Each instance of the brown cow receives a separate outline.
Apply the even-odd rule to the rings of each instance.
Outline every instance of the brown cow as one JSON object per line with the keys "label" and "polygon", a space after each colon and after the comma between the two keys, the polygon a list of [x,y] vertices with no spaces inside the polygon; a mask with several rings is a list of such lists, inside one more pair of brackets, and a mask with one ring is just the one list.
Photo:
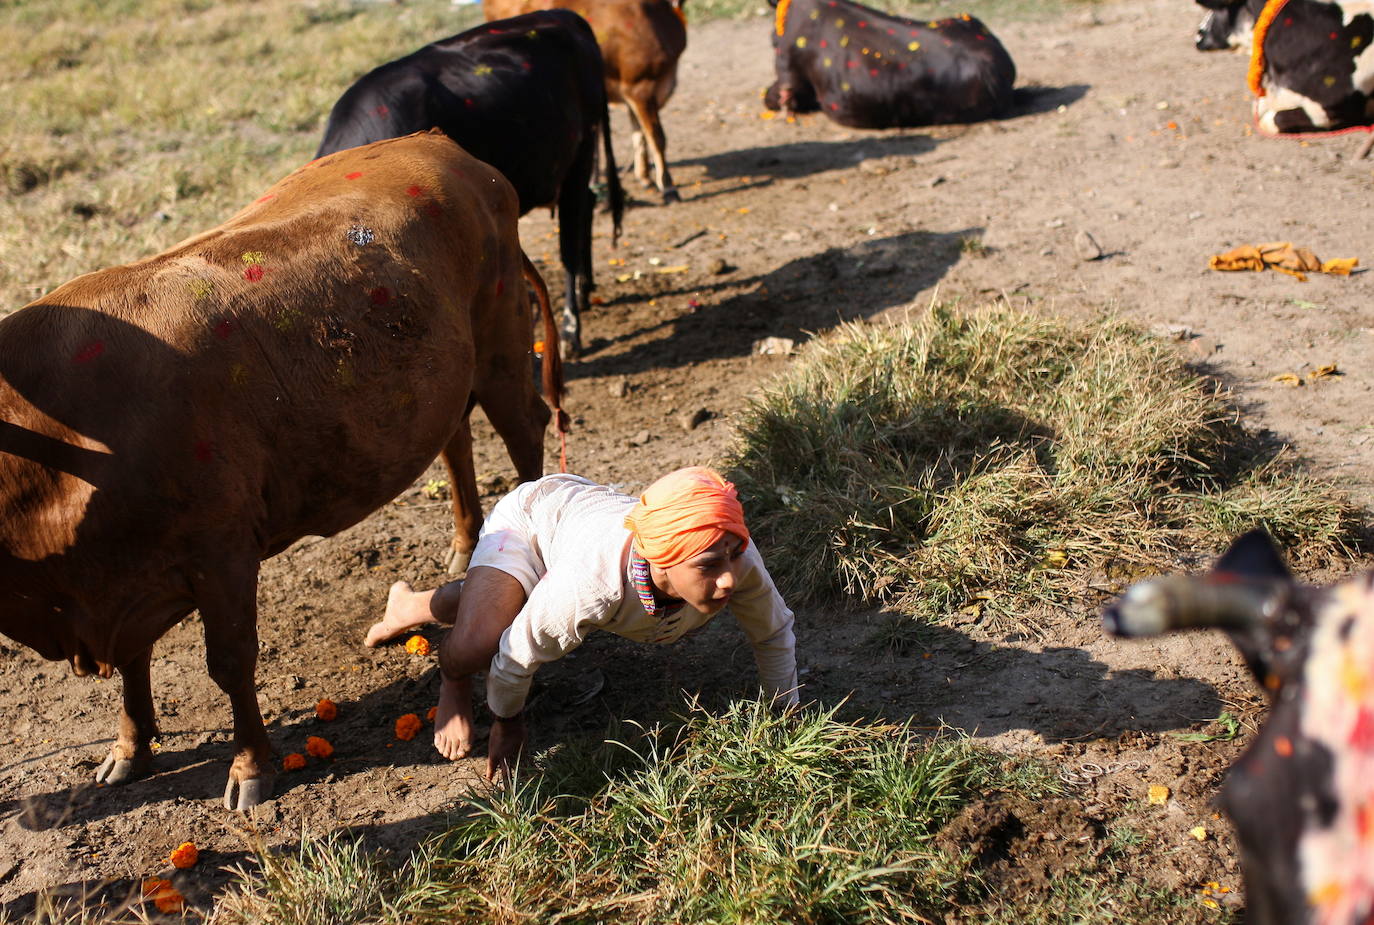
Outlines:
{"label": "brown cow", "polygon": [[[625,104],[632,118],[635,174],[647,186],[656,186],[666,203],[680,200],[666,161],[666,140],[658,114],[675,90],[678,60],[686,46],[686,22],[682,7],[685,0],[483,0],[483,11],[487,20],[503,19],[541,9],[560,8],[574,10],[588,21],[596,35],[604,62],[608,100]],[[649,169],[649,154],[654,159],[652,176]]]}
{"label": "brown cow", "polygon": [[0,631],[51,659],[68,659],[76,673],[122,674],[124,703],[117,738],[96,779],[119,784],[149,771],[156,725],[148,672],[154,642],[195,609],[203,620],[209,673],[232,702],[235,753],[225,793],[226,806],[247,809],[271,794],[271,749],[255,696],[256,590],[259,563],[306,535],[331,535],[356,523],[408,486],[441,451],[453,475],[457,556],[471,551],[481,519],[467,414],[478,401],[503,438],[523,480],[542,474],[543,431],[550,415],[532,383],[526,281],[537,287],[544,321],[548,401],[558,407],[557,333],[547,295],[517,241],[517,195],[504,177],[436,131],[349,149],[296,170],[224,224],[146,260],[81,276],[0,321]]}

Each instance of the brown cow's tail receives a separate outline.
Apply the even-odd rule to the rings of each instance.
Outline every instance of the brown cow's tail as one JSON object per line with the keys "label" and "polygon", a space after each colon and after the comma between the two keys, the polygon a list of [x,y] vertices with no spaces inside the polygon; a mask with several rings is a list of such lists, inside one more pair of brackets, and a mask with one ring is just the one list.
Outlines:
{"label": "brown cow's tail", "polygon": [[617,246],[622,228],[622,219],[624,208],[624,193],[620,182],[612,145],[609,105],[606,101],[603,86],[603,108],[602,131],[605,156],[605,169],[607,192],[613,223],[612,246]]}
{"label": "brown cow's tail", "polygon": [[542,360],[542,379],[546,400],[554,412],[554,419],[560,442],[560,471],[567,472],[566,438],[569,428],[569,418],[561,407],[564,385],[558,328],[552,310],[546,286],[541,276],[521,249],[522,273],[525,280],[534,290],[538,302],[544,330]]}

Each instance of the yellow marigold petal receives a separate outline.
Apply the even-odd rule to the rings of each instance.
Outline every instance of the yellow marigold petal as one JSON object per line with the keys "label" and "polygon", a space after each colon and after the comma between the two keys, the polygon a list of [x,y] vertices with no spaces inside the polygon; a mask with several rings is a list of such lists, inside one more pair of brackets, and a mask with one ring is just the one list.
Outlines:
{"label": "yellow marigold petal", "polygon": [[1170,794],[1170,790],[1167,786],[1161,785],[1151,785],[1148,790],[1148,799],[1151,804],[1163,805],[1168,801]]}
{"label": "yellow marigold petal", "polygon": [[169,860],[172,865],[179,869],[187,869],[193,866],[198,862],[199,856],[198,849],[194,843],[187,841],[178,846],[170,855]]}

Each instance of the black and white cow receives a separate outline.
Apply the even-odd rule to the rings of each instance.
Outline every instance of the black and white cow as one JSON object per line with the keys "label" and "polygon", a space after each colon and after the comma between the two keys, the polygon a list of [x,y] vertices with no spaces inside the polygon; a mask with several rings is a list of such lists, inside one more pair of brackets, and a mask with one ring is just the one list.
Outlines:
{"label": "black and white cow", "polygon": [[1128,636],[1152,635],[1190,627],[1225,628],[1270,699],[1271,713],[1260,732],[1230,772],[1218,800],[1236,828],[1245,878],[1249,921],[1262,925],[1309,923],[1325,925],[1366,925],[1374,920],[1374,572],[1326,588],[1296,583],[1267,535],[1254,530],[1238,539],[1206,576],[1169,576],[1135,584],[1104,613],[1104,626],[1109,633]]}
{"label": "black and white cow", "polygon": [[593,286],[591,242],[595,198],[589,187],[596,166],[598,139],[603,143],[614,238],[619,235],[624,202],[612,151],[601,51],[585,19],[569,10],[546,10],[495,21],[433,43],[365,74],[334,104],[316,157],[359,145],[438,127],[469,153],[497,168],[516,187],[521,215],[538,206],[556,206],[559,214],[560,254],[566,278],[562,331],[563,350],[574,357],[580,349],[580,315],[588,309]]}
{"label": "black and white cow", "polygon": [[1374,42],[1374,3],[1364,0],[1330,3],[1317,0],[1287,0],[1263,35],[1263,73],[1260,87],[1264,94],[1256,101],[1256,119],[1259,130],[1269,133],[1327,131],[1374,122],[1374,53],[1370,49]]}
{"label": "black and white cow", "polygon": [[765,91],[764,104],[768,109],[799,113],[821,111],[837,123],[858,128],[881,128],[978,121],[1001,114],[1012,103],[1015,66],[1001,43],[976,19],[966,15],[934,21],[918,21],[895,16],[846,0],[769,0],[775,8],[774,46],[777,81]]}
{"label": "black and white cow", "polygon": [[1198,50],[1209,51],[1232,49],[1249,49],[1253,40],[1253,30],[1257,19],[1267,0],[1195,0],[1207,11],[1197,31],[1195,45]]}

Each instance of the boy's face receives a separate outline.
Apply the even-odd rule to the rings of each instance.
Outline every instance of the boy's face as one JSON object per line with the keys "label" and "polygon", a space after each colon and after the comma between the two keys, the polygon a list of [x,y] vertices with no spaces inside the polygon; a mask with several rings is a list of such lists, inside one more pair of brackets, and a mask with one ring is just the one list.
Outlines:
{"label": "boy's face", "polygon": [[656,586],[664,593],[679,599],[700,612],[712,615],[720,611],[728,602],[735,588],[739,561],[744,549],[744,542],[737,536],[728,533],[709,548],[683,562],[665,569],[651,564],[651,576]]}

